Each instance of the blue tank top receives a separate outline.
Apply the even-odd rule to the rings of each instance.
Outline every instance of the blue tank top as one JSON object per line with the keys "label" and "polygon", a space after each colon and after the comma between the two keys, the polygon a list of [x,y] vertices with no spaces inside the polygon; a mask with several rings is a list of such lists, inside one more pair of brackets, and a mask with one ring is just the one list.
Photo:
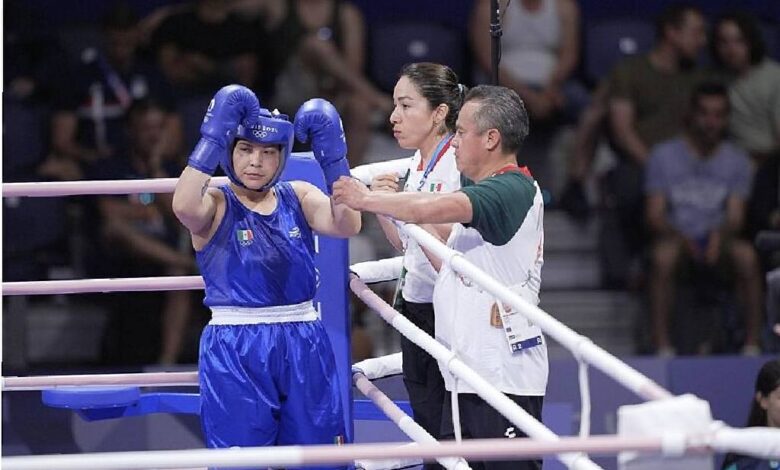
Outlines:
{"label": "blue tank top", "polygon": [[271,214],[263,215],[249,209],[241,203],[233,191],[227,185],[220,187],[226,202],[225,214],[217,230],[207,244],[195,255],[206,286],[204,304],[208,306],[263,307],[297,304],[314,298],[316,287],[316,276],[314,262],[314,238],[292,186],[286,182],[279,182],[272,188],[276,191],[277,206]]}

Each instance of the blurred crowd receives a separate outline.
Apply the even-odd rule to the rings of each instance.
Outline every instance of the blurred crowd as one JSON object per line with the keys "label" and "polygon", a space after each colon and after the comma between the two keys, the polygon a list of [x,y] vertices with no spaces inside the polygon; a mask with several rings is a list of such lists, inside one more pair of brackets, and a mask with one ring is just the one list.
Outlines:
{"label": "blurred crowd", "polygon": [[[665,355],[727,351],[748,354],[780,350],[772,327],[779,322],[780,210],[780,33],[775,18],[760,18],[748,11],[704,12],[694,4],[673,3],[654,20],[637,18],[604,19],[586,29],[581,4],[567,0],[502,0],[502,51],[499,81],[523,97],[532,119],[531,135],[520,159],[530,167],[546,194],[548,211],[562,210],[578,224],[598,223],[602,288],[629,290],[644,299],[650,333],[640,351]],[[437,60],[453,67],[468,86],[490,80],[489,0],[470,0],[468,20],[461,30],[430,19],[410,18],[424,39],[388,35],[387,26],[366,20],[362,4],[343,0],[202,0],[161,2],[155,10],[139,12],[135,2],[110,1],[99,25],[52,29],[36,5],[19,0],[4,2],[3,180],[7,182],[153,178],[178,176],[196,139],[203,112],[215,89],[232,82],[253,88],[263,106],[291,114],[307,99],[321,96],[333,102],[343,116],[351,166],[388,157],[372,153],[372,139],[387,132],[387,119],[393,108],[391,77],[378,77],[384,57],[400,60],[392,74],[406,61]],[[141,195],[45,199],[3,199],[3,281],[197,274],[191,245],[173,216],[168,195]],[[100,362],[110,365],[193,362],[195,333],[208,320],[198,293],[182,292],[114,294],[86,298],[109,311]],[[674,328],[676,316],[712,305],[726,312],[719,333],[703,327]],[[388,253],[381,235],[354,242],[372,254]],[[372,355],[371,338],[358,330],[356,356]],[[381,30],[385,44],[376,45]]]}

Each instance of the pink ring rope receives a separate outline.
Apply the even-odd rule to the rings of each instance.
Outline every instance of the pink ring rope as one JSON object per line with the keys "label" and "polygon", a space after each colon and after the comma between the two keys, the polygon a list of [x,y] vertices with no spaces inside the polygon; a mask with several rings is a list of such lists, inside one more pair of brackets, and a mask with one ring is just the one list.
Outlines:
{"label": "pink ring rope", "polygon": [[[117,180],[93,181],[41,182],[9,183],[2,183],[2,197],[52,197],[90,195],[130,194],[153,193],[172,193],[179,178],[158,178],[156,179]],[[209,186],[214,187],[229,183],[225,176],[210,179]]]}
{"label": "pink ring rope", "polygon": [[11,296],[16,295],[42,295],[88,293],[99,293],[133,291],[158,291],[181,290],[197,290],[205,287],[201,276],[165,276],[161,277],[124,278],[108,279],[90,279],[43,281],[2,282],[2,294]]}
{"label": "pink ring rope", "polygon": [[[457,455],[476,460],[506,460],[523,459],[551,454],[582,451],[603,455],[609,455],[627,451],[656,454],[664,450],[663,439],[659,437],[638,437],[595,436],[584,439],[565,437],[553,442],[542,442],[527,438],[503,439],[479,439],[457,442],[450,441],[437,444],[420,444],[416,446],[404,446],[400,443],[328,445],[225,449],[194,449],[170,451],[124,452],[83,454],[5,457],[1,460],[5,470],[30,470],[34,469],[57,470],[168,468],[215,466],[220,467],[287,467],[310,466],[318,464],[350,464],[357,460],[400,458],[422,458],[426,460],[442,457]],[[711,451],[704,440],[692,439],[685,452],[702,453]]]}
{"label": "pink ring rope", "polygon": [[2,377],[2,391],[19,391],[40,390],[63,387],[109,386],[114,387],[123,387],[136,386],[143,387],[198,386],[198,371],[189,372],[165,372],[122,374],[95,374],[40,376],[22,377]]}

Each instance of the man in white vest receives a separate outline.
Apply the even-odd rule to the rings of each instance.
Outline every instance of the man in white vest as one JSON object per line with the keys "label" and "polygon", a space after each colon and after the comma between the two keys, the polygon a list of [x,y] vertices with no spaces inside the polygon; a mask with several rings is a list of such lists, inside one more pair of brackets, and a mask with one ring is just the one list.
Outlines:
{"label": "man in white vest", "polygon": [[[540,190],[527,168],[518,166],[518,152],[528,133],[528,116],[522,101],[516,93],[505,87],[481,85],[469,91],[459,114],[453,142],[457,166],[463,176],[461,190],[449,194],[413,192],[396,193],[370,192],[361,182],[343,176],[333,187],[333,200],[358,210],[382,214],[402,221],[420,224],[456,223],[446,244],[463,253],[465,258],[533,304],[538,304],[543,260],[543,203]],[[437,260],[430,260],[440,270],[434,293],[437,339],[457,353],[459,358],[540,421],[548,374],[547,346],[540,329],[511,308],[499,302],[490,294]],[[444,364],[440,364],[447,389],[458,393],[461,433],[464,438],[510,438],[525,436],[512,423],[477,396],[469,386],[455,379]],[[493,469],[541,469],[541,460],[517,462],[471,462],[472,468]],[[445,405],[442,436],[454,436],[449,400]],[[427,225],[429,229],[435,234],[435,226]]]}

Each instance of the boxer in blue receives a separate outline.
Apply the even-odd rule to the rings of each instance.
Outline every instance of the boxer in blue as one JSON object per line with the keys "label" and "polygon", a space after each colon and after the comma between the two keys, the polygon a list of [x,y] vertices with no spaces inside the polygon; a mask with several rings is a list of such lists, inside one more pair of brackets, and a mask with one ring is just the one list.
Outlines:
{"label": "boxer in blue", "polygon": [[[312,99],[300,108],[292,124],[286,117],[261,108],[255,95],[245,87],[231,85],[220,89],[210,104],[201,127],[202,138],[193,151],[177,185],[172,206],[180,221],[190,230],[200,270],[205,282],[205,304],[212,310],[212,319],[201,336],[199,362],[202,424],[208,447],[319,444],[339,442],[346,434],[333,351],[312,302],[316,288],[313,231],[335,237],[348,237],[360,231],[360,214],[342,205],[332,204],[330,198],[313,185],[302,181],[281,182],[277,180],[291,151],[294,135],[304,142],[309,140],[329,186],[341,175],[349,175],[343,129],[337,111],[326,100]],[[219,188],[208,188],[208,181],[219,164],[231,182]]]}

